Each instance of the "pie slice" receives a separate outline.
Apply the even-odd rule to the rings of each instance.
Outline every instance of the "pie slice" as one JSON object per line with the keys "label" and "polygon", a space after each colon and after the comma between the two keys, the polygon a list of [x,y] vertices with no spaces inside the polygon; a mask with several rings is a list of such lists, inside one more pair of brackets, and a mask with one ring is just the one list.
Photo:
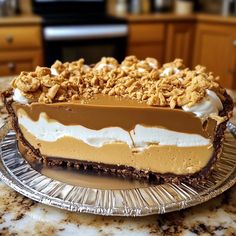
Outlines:
{"label": "pie slice", "polygon": [[154,58],[139,60],[134,56],[129,56],[120,64],[113,58],[102,58],[100,62],[92,66],[85,65],[83,59],[69,63],[55,62],[51,68],[39,67],[33,72],[23,72],[13,80],[11,88],[2,94],[7,109],[12,118],[13,127],[16,131],[19,144],[34,158],[45,163],[45,165],[65,165],[85,170],[91,169],[129,178],[141,178],[157,182],[174,182],[185,181],[189,183],[196,183],[207,177],[221,152],[226,123],[232,114],[233,104],[231,98],[219,84],[218,79],[211,73],[207,73],[205,67],[197,66],[193,71],[185,67],[180,59],[160,66]]}

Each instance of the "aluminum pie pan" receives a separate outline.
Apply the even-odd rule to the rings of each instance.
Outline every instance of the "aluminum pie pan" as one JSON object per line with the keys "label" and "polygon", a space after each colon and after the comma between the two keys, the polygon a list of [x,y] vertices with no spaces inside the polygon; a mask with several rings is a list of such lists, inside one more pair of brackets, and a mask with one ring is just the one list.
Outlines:
{"label": "aluminum pie pan", "polygon": [[204,186],[193,186],[189,184],[180,183],[180,185],[172,184],[153,185],[146,187],[138,187],[123,189],[101,189],[75,185],[71,185],[48,177],[40,173],[31,167],[18,150],[15,131],[9,129],[6,125],[1,128],[0,134],[3,138],[0,144],[0,179],[13,189],[25,196],[41,203],[70,211],[113,216],[142,216],[154,214],[160,214],[183,209],[202,203],[211,199],[222,193],[236,183],[236,128],[232,123],[228,123],[228,127],[222,153],[216,164],[215,168]]}

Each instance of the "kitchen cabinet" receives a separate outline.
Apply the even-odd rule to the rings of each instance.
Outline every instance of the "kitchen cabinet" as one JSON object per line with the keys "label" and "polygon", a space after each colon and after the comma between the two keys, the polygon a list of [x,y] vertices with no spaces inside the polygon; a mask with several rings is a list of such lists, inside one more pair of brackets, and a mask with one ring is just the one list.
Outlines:
{"label": "kitchen cabinet", "polygon": [[147,22],[141,23],[132,23],[132,21],[129,25],[128,51],[128,55],[136,55],[138,58],[143,59],[147,57],[153,57],[158,58],[158,59],[162,64],[164,57],[164,44],[165,32],[165,28],[164,24],[160,23],[145,23]]}
{"label": "kitchen cabinet", "polygon": [[143,23],[137,22],[129,24],[129,34],[128,55],[133,54],[142,59],[146,57],[154,57],[158,59],[160,63],[172,61],[176,58],[182,58],[187,66],[191,66],[192,62],[194,38],[194,34],[195,24],[192,22],[186,22],[161,22],[160,23],[154,22],[150,23],[145,22]]}
{"label": "kitchen cabinet", "polygon": [[197,26],[196,39],[194,65],[201,64],[207,67],[207,70],[214,72],[214,75],[220,75],[220,82],[224,87],[228,88],[232,88],[236,89],[236,29],[235,25],[225,24],[203,23],[200,22]]}
{"label": "kitchen cabinet", "polygon": [[6,25],[0,26],[0,76],[9,75],[13,75],[18,74],[22,71],[30,71],[34,70],[37,65],[43,65],[42,54],[42,48],[41,25],[27,25],[21,24],[23,25]]}
{"label": "kitchen cabinet", "polygon": [[206,67],[208,71],[212,71],[215,76],[220,76],[220,83],[227,88],[236,89],[236,17],[224,17],[216,15],[202,14],[187,15],[165,14],[130,15],[129,15],[129,14],[124,18],[128,21],[129,27],[129,35],[127,55],[134,54],[139,58],[154,57],[158,59],[160,63],[170,62],[176,58],[182,58],[186,66],[193,68],[197,65],[200,64]]}
{"label": "kitchen cabinet", "polygon": [[181,58],[184,60],[184,64],[189,67],[193,66],[192,65],[193,48],[194,44],[194,35],[195,25],[193,22],[187,23],[178,22],[174,23],[168,23],[166,27],[167,27],[167,36],[166,38],[167,40],[165,52],[165,62],[172,61],[176,58]]}

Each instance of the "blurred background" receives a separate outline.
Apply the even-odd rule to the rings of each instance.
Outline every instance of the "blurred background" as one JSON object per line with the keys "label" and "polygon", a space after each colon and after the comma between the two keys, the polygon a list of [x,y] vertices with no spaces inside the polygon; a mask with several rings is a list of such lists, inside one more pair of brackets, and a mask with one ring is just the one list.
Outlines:
{"label": "blurred background", "polygon": [[33,70],[38,65],[50,66],[55,60],[68,61],[76,60],[81,57],[85,58],[87,64],[95,63],[103,56],[113,56],[120,61],[127,55],[135,54],[138,58],[155,57],[161,63],[173,60],[177,58],[183,58],[186,65],[190,67],[201,64],[221,77],[221,84],[227,88],[236,89],[236,0],[132,0],[0,0],[0,76],[16,75],[24,70],[28,71]]}

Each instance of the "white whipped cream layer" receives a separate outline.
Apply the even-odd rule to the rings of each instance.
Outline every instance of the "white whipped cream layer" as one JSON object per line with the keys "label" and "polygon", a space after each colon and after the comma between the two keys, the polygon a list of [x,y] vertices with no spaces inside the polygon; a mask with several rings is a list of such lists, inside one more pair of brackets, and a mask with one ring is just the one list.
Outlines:
{"label": "white whipped cream layer", "polygon": [[101,69],[106,68],[110,70],[115,69],[115,66],[113,64],[109,64],[101,63],[94,68],[97,70],[103,70]]}
{"label": "white whipped cream layer", "polygon": [[162,77],[169,76],[173,74],[177,74],[181,71],[179,69],[170,67],[165,68],[164,71],[159,75]]}
{"label": "white whipped cream layer", "polygon": [[19,103],[22,104],[28,104],[29,102],[29,100],[24,96],[23,95],[19,89],[17,87],[15,90],[14,88],[13,99],[14,101]]}
{"label": "white whipped cream layer", "polygon": [[173,131],[162,128],[154,127],[147,127],[137,124],[134,129],[129,132],[119,127],[109,127],[98,130],[89,129],[80,125],[64,125],[54,120],[48,120],[46,113],[41,113],[39,119],[36,121],[31,120],[28,116],[18,112],[18,120],[19,124],[23,126],[27,131],[38,139],[43,141],[52,142],[64,137],[71,137],[82,141],[85,143],[94,147],[101,147],[105,144],[109,144],[117,142],[123,142],[128,144],[130,148],[134,148],[140,151],[146,148],[153,143],[161,145],[172,145],[180,147],[201,146],[210,145],[210,140],[197,134],[190,134]]}
{"label": "white whipped cream layer", "polygon": [[207,117],[211,114],[219,115],[219,111],[223,110],[223,106],[221,101],[215,92],[214,92],[210,90],[206,90],[206,92],[207,96],[199,103],[191,107],[189,107],[186,105],[182,107],[183,110],[187,112],[191,112],[195,114],[198,117],[200,117],[204,119],[209,118]]}
{"label": "white whipped cream layer", "polygon": [[51,70],[51,74],[54,76],[57,76],[59,74],[57,70],[56,69],[56,68],[51,67],[50,70]]}

